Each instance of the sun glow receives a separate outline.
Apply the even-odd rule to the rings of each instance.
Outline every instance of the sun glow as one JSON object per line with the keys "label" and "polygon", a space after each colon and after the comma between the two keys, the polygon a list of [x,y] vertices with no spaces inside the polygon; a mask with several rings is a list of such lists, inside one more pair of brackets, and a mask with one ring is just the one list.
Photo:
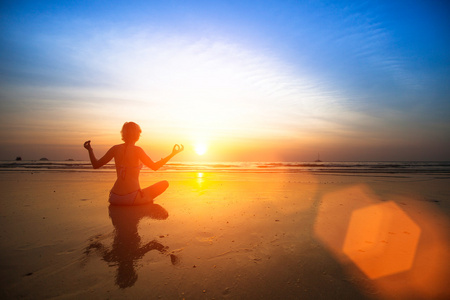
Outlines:
{"label": "sun glow", "polygon": [[203,155],[207,152],[208,148],[206,144],[202,143],[199,143],[195,145],[195,151],[199,156]]}
{"label": "sun glow", "polygon": [[[158,132],[158,146],[174,143],[191,145],[191,159],[214,160],[234,160],[242,153],[261,147],[267,148],[266,141],[271,145],[282,145],[272,141],[288,139],[289,143],[298,137],[298,129],[308,128],[308,121],[314,122],[314,126],[320,126],[323,120],[331,120],[332,118],[319,118],[314,111],[337,113],[329,103],[337,103],[339,99],[326,91],[310,75],[291,68],[276,57],[250,45],[243,46],[230,41],[197,39],[197,37],[167,37],[142,34],[129,35],[119,32],[100,41],[108,47],[99,46],[99,41],[87,39],[82,45],[75,47],[80,50],[72,55],[91,54],[79,57],[79,63],[86,67],[95,66],[100,73],[108,74],[108,81],[112,87],[87,87],[80,89],[55,88],[50,99],[56,103],[66,94],[78,99],[99,99],[92,112],[103,111],[102,101],[112,101],[110,117],[102,126],[102,130],[108,130],[108,141],[100,141],[104,144],[111,144],[117,136],[117,126],[123,123],[123,116],[128,115],[144,130],[141,139],[142,145],[155,147],[154,133]],[[23,98],[32,98],[37,89],[28,90],[22,89]],[[266,160],[278,155],[265,152],[257,159]],[[98,135],[96,129],[86,129],[88,136]],[[49,92],[43,89],[43,101],[47,101]],[[90,106],[91,102],[81,105],[75,107]],[[253,154],[249,154],[249,159],[256,159]],[[86,115],[80,110],[80,116]]]}

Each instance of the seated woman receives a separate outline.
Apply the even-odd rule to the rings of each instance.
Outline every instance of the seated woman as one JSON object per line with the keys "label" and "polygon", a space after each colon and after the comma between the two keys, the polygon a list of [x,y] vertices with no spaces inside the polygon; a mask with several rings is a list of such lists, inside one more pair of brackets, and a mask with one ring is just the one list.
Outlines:
{"label": "seated woman", "polygon": [[143,149],[135,145],[140,136],[141,131],[140,126],[133,122],[127,122],[123,125],[121,133],[124,143],[111,147],[103,157],[97,160],[89,141],[84,142],[84,147],[88,150],[91,163],[94,169],[100,168],[114,158],[117,176],[117,179],[110,192],[109,201],[112,205],[135,205],[148,203],[152,203],[154,198],[161,194],[168,188],[168,181],[162,181],[143,189],[140,188],[139,179],[140,170],[142,166],[141,162],[152,170],[157,170],[164,165],[174,156],[184,150],[183,145],[179,146],[178,144],[174,145],[172,152],[169,156],[157,162],[153,162],[143,150]]}

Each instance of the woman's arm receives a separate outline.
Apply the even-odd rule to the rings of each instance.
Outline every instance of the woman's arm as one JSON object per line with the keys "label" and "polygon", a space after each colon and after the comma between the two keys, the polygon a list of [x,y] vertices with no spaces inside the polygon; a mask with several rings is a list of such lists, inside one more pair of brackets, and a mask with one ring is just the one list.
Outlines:
{"label": "woman's arm", "polygon": [[92,148],[90,144],[90,140],[84,143],[84,147],[88,150],[89,154],[90,161],[94,169],[97,169],[101,167],[110,161],[114,156],[115,151],[115,147],[110,148],[104,156],[98,160],[97,160],[95,156]]}
{"label": "woman's arm", "polygon": [[173,157],[177,154],[184,150],[184,146],[182,144],[181,147],[178,144],[174,145],[174,146],[171,154],[157,162],[153,162],[144,151],[143,151],[140,147],[139,158],[146,166],[155,171],[162,167],[164,165]]}

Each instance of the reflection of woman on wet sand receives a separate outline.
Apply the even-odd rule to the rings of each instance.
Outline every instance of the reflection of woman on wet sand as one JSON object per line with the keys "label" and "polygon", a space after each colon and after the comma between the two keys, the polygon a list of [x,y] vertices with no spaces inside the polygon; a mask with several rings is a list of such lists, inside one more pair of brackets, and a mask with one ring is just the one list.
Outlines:
{"label": "reflection of woman on wet sand", "polygon": [[106,164],[114,157],[117,175],[117,179],[110,193],[109,202],[114,205],[133,205],[153,202],[153,199],[162,193],[168,188],[168,181],[162,181],[141,190],[139,183],[139,173],[142,166],[141,162],[151,169],[156,171],[164,165],[174,156],[184,150],[183,144],[180,146],[176,144],[173,148],[172,153],[165,158],[157,162],[153,162],[141,148],[135,145],[140,136],[141,131],[140,126],[133,122],[128,122],[124,124],[121,132],[124,143],[111,147],[103,157],[97,160],[89,141],[84,142],[84,147],[89,151],[89,155],[92,166],[96,169]]}
{"label": "reflection of woman on wet sand", "polygon": [[165,256],[170,256],[170,260],[173,265],[178,264],[179,258],[172,253],[169,253],[168,248],[155,240],[142,244],[138,231],[138,225],[140,220],[145,217],[162,220],[168,218],[168,212],[158,204],[150,204],[140,207],[133,206],[125,207],[109,206],[109,215],[114,226],[114,238],[111,249],[107,247],[101,242],[102,236],[100,235],[93,238],[88,246],[85,250],[86,259],[93,250],[101,255],[102,259],[107,262],[110,267],[117,267],[116,280],[116,284],[121,288],[125,288],[133,286],[137,280],[138,276],[136,270],[139,263],[146,253],[152,250],[156,250]]}

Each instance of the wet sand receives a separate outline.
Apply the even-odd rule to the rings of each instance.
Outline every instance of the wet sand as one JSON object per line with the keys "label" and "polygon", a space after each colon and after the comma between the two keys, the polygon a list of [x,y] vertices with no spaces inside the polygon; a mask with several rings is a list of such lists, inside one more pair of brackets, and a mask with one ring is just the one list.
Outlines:
{"label": "wet sand", "polygon": [[450,276],[450,178],[441,176],[361,176],[261,173],[150,173],[141,175],[141,187],[162,180],[168,180],[170,185],[167,191],[155,200],[155,204],[133,207],[108,207],[107,196],[116,175],[108,172],[1,172],[0,249],[1,299],[85,298],[112,299],[356,299],[442,299],[450,296],[447,280]]}

